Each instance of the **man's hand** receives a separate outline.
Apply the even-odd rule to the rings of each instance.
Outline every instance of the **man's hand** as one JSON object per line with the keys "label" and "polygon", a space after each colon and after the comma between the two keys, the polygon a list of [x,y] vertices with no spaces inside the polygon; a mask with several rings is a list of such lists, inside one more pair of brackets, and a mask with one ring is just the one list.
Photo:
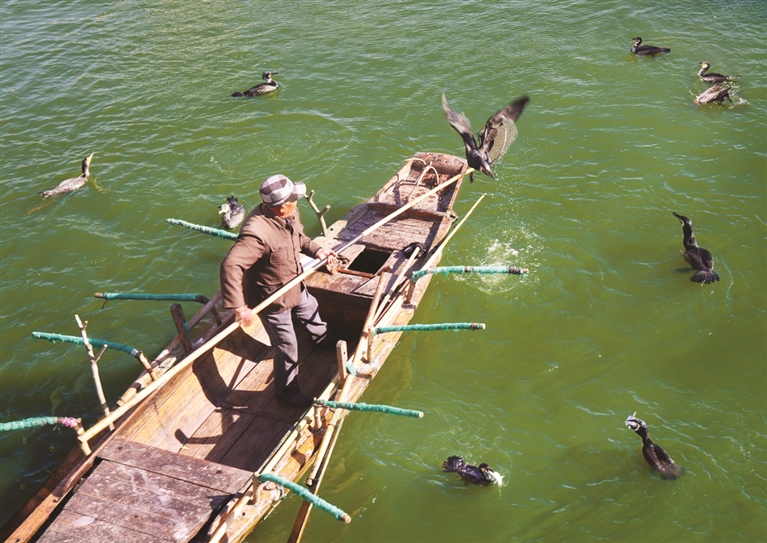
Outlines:
{"label": "man's hand", "polygon": [[322,248],[316,253],[316,258],[320,260],[327,258],[327,262],[326,265],[330,267],[334,264],[337,256],[336,252],[331,249],[326,248]]}
{"label": "man's hand", "polygon": [[234,309],[236,320],[240,322],[242,326],[250,326],[253,321],[253,314],[251,309],[247,306],[242,306]]}

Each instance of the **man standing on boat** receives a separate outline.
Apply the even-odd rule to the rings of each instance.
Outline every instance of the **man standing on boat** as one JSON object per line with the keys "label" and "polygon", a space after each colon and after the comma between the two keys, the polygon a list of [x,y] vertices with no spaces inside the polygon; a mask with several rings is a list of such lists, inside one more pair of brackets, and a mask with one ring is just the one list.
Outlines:
{"label": "man standing on boat", "polygon": [[[327,258],[332,259],[337,255],[333,250],[322,248],[304,234],[297,207],[297,201],[306,195],[306,186],[302,183],[294,183],[284,175],[275,175],[266,179],[259,188],[262,201],[245,219],[237,240],[221,264],[220,277],[223,306],[234,310],[237,319],[244,327],[252,324],[253,308],[302,273],[300,258],[301,253],[320,259]],[[312,405],[312,398],[300,392],[298,384],[298,344],[293,323],[294,319],[306,328],[313,340],[319,344],[328,343],[330,339],[326,323],[320,319],[316,300],[302,283],[290,289],[258,314],[276,352],[274,360],[274,377],[277,399],[290,404],[305,407]]]}

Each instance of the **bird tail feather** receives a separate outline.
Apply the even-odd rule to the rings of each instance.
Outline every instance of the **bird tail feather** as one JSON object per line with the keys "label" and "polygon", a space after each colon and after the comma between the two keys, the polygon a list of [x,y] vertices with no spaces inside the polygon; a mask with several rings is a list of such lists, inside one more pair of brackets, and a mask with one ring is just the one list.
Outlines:
{"label": "bird tail feather", "polygon": [[458,472],[465,463],[461,457],[457,456],[450,456],[446,461],[442,463],[442,467],[445,472]]}
{"label": "bird tail feather", "polygon": [[719,275],[713,270],[697,270],[691,278],[692,283],[693,282],[709,284],[716,281],[719,281],[720,279]]}

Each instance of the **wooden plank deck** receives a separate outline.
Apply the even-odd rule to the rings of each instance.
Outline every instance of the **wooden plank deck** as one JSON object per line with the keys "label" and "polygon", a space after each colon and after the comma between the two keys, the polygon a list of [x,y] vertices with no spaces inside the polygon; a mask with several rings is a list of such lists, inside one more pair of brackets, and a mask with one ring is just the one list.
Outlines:
{"label": "wooden plank deck", "polygon": [[162,449],[117,437],[98,454],[102,461],[67,503],[64,509],[39,541],[40,543],[126,541],[188,542],[193,538],[215,510],[224,503],[252,476],[252,472],[238,469],[195,458],[178,455]]}

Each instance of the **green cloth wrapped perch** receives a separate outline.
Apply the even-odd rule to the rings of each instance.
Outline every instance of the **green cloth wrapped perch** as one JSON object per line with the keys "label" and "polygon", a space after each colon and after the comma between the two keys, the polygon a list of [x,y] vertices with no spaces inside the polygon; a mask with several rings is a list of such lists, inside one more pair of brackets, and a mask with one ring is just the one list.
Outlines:
{"label": "green cloth wrapped perch", "polygon": [[260,475],[259,480],[263,482],[273,482],[282,486],[294,492],[306,501],[332,515],[339,520],[342,520],[347,523],[351,522],[351,517],[346,513],[337,507],[317,496],[305,487],[283,478],[273,473],[268,472]]}

